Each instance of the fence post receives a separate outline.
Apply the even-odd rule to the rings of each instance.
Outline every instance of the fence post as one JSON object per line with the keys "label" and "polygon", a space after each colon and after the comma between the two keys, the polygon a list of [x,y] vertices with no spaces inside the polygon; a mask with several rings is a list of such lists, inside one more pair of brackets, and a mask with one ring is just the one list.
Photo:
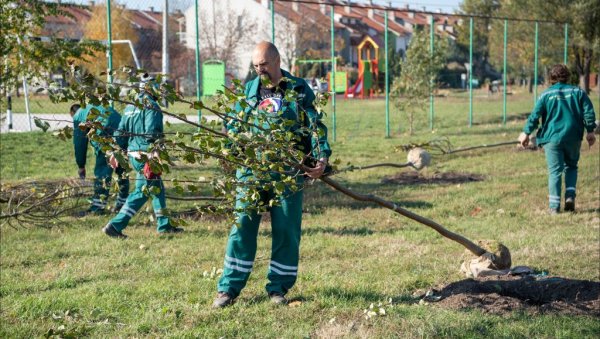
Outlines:
{"label": "fence post", "polygon": [[506,88],[507,84],[507,46],[508,24],[508,20],[504,19],[504,26],[503,49],[503,125],[506,125],[507,115],[507,92]]}
{"label": "fence post", "polygon": [[169,63],[168,37],[168,0],[164,0],[163,7],[163,16],[162,39],[162,63],[163,83],[167,81],[170,66]]}
{"label": "fence post", "polygon": [[473,117],[473,93],[472,82],[473,60],[473,17],[470,17],[469,24],[469,127],[472,127]]}
{"label": "fence post", "polygon": [[388,11],[386,10],[384,11],[385,29],[384,37],[385,43],[385,109],[386,137],[389,138],[390,136],[390,126],[389,105],[389,66],[388,59],[389,55],[388,46],[389,41],[388,32]]}
{"label": "fence post", "polygon": [[13,125],[12,106],[12,99],[11,95],[7,89],[7,91],[7,116],[7,126],[9,131],[13,129]]}
{"label": "fence post", "polygon": [[563,62],[566,66],[567,65],[568,59],[568,23],[565,23],[564,26],[564,55]]}
{"label": "fence post", "polygon": [[272,43],[275,44],[275,13],[274,4],[274,0],[272,0],[270,1],[271,9],[271,35]]}
{"label": "fence post", "polygon": [[[33,130],[31,119],[31,117],[29,103],[29,95],[27,80],[25,74],[23,74],[22,77],[22,82],[23,86],[25,107],[27,116],[29,132]],[[19,53],[19,61],[20,65],[23,65],[23,58],[21,53]],[[17,37],[17,41],[20,45],[22,42],[19,37]],[[17,86],[17,92],[18,90],[18,84]]]}
{"label": "fence post", "polygon": [[335,54],[335,41],[334,18],[334,6],[332,5],[330,6],[331,36],[331,57],[332,61],[331,84],[331,88],[333,89],[332,98],[332,111],[333,109],[332,116],[332,138],[335,143],[336,139],[336,99],[335,76],[336,63]]}
{"label": "fence post", "polygon": [[537,20],[535,23],[535,34],[534,55],[534,98],[533,96],[534,102],[534,106],[537,100],[537,96],[538,74],[538,30],[539,32],[538,25],[539,27]]}
{"label": "fence post", "polygon": [[[433,92],[434,82],[433,75],[431,75],[430,84],[430,130],[433,130],[434,126],[434,101]],[[430,53],[431,61],[433,61],[434,49],[434,24],[433,15],[430,15]],[[430,61],[430,65],[431,67],[431,63]]]}
{"label": "fence post", "polygon": [[[199,33],[199,0],[195,0],[195,35],[196,39],[195,44],[195,51],[196,73],[196,96],[198,101],[202,100],[201,99],[200,84],[200,59],[199,40],[200,40]],[[202,115],[201,109],[197,109],[198,119],[198,124],[200,124]]]}
{"label": "fence post", "polygon": [[[107,22],[107,58],[108,66],[107,79],[109,86],[113,81],[112,70],[113,66],[112,53],[112,35],[111,4],[111,0],[106,0]],[[112,100],[110,102],[110,106],[113,107],[115,106]]]}

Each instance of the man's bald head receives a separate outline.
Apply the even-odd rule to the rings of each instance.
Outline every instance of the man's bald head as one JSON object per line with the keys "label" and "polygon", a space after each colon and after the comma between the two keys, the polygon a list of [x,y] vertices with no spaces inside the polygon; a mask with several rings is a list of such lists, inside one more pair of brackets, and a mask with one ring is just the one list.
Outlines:
{"label": "man's bald head", "polygon": [[267,41],[262,41],[255,46],[252,57],[252,63],[257,74],[264,80],[269,79],[272,85],[277,85],[281,79],[282,75],[280,68],[280,55],[275,45]]}
{"label": "man's bald head", "polygon": [[259,55],[267,57],[270,60],[278,59],[280,56],[278,50],[275,45],[270,42],[266,41],[262,41],[256,45],[254,50],[253,55]]}

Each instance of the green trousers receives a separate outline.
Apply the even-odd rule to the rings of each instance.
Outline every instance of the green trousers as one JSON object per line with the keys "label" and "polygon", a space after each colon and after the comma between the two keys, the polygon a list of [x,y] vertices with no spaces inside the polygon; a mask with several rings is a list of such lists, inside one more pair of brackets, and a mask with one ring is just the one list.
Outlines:
{"label": "green trousers", "polygon": [[568,143],[550,143],[543,145],[546,157],[548,172],[549,206],[552,209],[559,209],[561,204],[562,174],[565,173],[565,198],[571,197],[575,199],[576,193],[576,187],[578,172],[577,166],[580,155],[581,141]]}
{"label": "green trousers", "polygon": [[137,172],[136,179],[135,189],[128,197],[125,203],[115,217],[110,222],[116,230],[121,231],[126,228],[130,220],[148,200],[149,198],[143,191],[144,186],[150,187],[158,187],[160,190],[158,194],[150,196],[152,200],[152,204],[157,223],[157,227],[158,233],[170,228],[169,218],[164,213],[166,209],[165,189],[161,178],[149,180],[142,174],[144,163],[139,161],[133,157],[129,157],[130,163]]}
{"label": "green trousers", "polygon": [[[108,163],[105,154],[102,152],[97,152],[94,170],[94,194],[91,201],[90,211],[100,211],[105,209],[107,204],[107,200],[109,193],[113,170]],[[119,166],[116,171],[120,178],[118,182],[119,188],[119,193],[116,202],[116,208],[119,208],[123,205],[127,198],[129,193],[129,182],[128,178],[123,176],[124,170]]]}
{"label": "green trousers", "polygon": [[[286,193],[279,206],[273,206],[270,210],[272,233],[272,242],[271,257],[267,277],[269,282],[266,286],[267,293],[275,292],[285,294],[296,282],[298,267],[301,231],[303,190],[293,193]],[[253,268],[257,247],[257,237],[261,216],[255,212],[249,213],[238,213],[237,218],[238,226],[234,225],[229,235],[224,263],[223,274],[218,283],[217,287],[219,292],[225,292],[236,298],[245,286]],[[245,207],[247,203],[242,202],[245,193],[238,193],[236,201],[236,210]],[[267,201],[273,197],[273,192],[266,191],[262,193],[263,199]]]}

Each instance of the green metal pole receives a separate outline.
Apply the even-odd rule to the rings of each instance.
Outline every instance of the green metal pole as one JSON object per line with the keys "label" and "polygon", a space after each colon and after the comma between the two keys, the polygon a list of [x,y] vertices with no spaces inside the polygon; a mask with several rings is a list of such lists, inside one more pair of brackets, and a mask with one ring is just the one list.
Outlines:
{"label": "green metal pole", "polygon": [[[200,41],[199,32],[199,0],[195,0],[195,24],[196,42],[195,51],[196,73],[196,96],[198,101],[202,100],[201,99],[200,84],[200,54],[199,39]],[[198,122],[200,125],[202,114],[199,108],[197,112],[198,116]]]}
{"label": "green metal pole", "polygon": [[271,27],[272,43],[275,44],[275,13],[274,4],[274,0],[272,0],[270,1],[271,7]]}
{"label": "green metal pole", "polygon": [[389,58],[388,47],[389,40],[388,33],[388,12],[387,10],[384,12],[385,28],[384,38],[385,42],[385,111],[386,133],[386,137],[389,138],[390,136],[390,127],[389,104],[389,69],[388,56]]}
{"label": "green metal pole", "polygon": [[336,65],[335,52],[335,41],[334,18],[334,6],[332,5],[330,6],[331,36],[331,52],[332,66],[331,77],[332,99],[332,138],[335,143],[336,140],[336,99],[335,76]]}
{"label": "green metal pole", "polygon": [[[113,66],[112,53],[112,32],[111,28],[112,24],[111,15],[111,1],[107,0],[106,4],[107,16],[107,55],[108,65],[107,80],[110,85],[113,81],[112,70]],[[110,105],[114,108],[114,103],[111,101]]]}
{"label": "green metal pole", "polygon": [[473,119],[473,93],[472,82],[473,60],[473,19],[471,16],[469,23],[469,33],[470,31],[469,40],[469,127],[473,126],[472,125]]}
{"label": "green metal pole", "polygon": [[565,23],[564,28],[564,58],[563,63],[566,65],[568,61],[568,23]]}
{"label": "green metal pole", "polygon": [[508,20],[504,19],[504,28],[503,51],[503,125],[506,125],[507,115],[507,89],[506,91],[507,83],[507,47],[508,25]]}
{"label": "green metal pole", "polygon": [[[434,107],[433,86],[433,74],[430,83],[430,130],[433,130],[434,126]],[[433,58],[434,48],[434,26],[433,15],[431,15],[430,18],[430,54],[431,58]]]}
{"label": "green metal pole", "polygon": [[535,22],[535,31],[534,62],[534,95],[533,100],[535,106],[535,104],[537,100],[537,94],[538,74],[538,30],[539,32],[538,25],[539,27],[538,22]]}

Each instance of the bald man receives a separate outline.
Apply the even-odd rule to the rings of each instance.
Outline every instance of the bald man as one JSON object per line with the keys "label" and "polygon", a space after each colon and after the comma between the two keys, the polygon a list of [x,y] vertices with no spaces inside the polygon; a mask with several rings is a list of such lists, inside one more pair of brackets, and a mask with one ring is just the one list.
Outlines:
{"label": "bald man", "polygon": [[[327,130],[314,106],[315,95],[309,86],[303,79],[295,77],[280,68],[280,56],[276,47],[269,42],[259,42],[253,51],[252,62],[258,76],[246,84],[245,93],[249,106],[245,108],[246,116],[253,114],[275,115],[295,122],[289,129],[295,131],[302,127],[319,130],[319,133],[303,136],[303,142],[296,145],[314,160],[314,165],[305,171],[309,178],[318,178],[323,174],[331,154],[331,150],[327,140]],[[269,282],[266,286],[266,292],[273,303],[281,305],[287,304],[286,294],[296,282],[298,268],[302,215],[303,191],[294,192],[286,188],[286,195],[277,197],[273,190],[265,190],[260,193],[266,203],[273,198],[279,198],[280,204],[271,208],[272,242],[271,258],[267,277]],[[227,244],[223,274],[217,285],[218,294],[213,304],[213,308],[221,308],[232,304],[246,284],[253,266],[256,254],[258,229],[261,217],[257,212],[237,213],[237,226],[233,225]],[[238,168],[236,175],[241,182],[253,177],[251,170],[244,168]],[[248,204],[245,200],[243,191],[237,195],[236,210],[247,210]],[[285,99],[285,91],[292,89],[299,95],[291,102]],[[226,125],[230,134],[238,133],[234,121],[227,121]],[[304,178],[299,176],[296,183],[301,187]],[[283,77],[290,81],[282,81]],[[238,106],[237,111],[243,110]]]}

